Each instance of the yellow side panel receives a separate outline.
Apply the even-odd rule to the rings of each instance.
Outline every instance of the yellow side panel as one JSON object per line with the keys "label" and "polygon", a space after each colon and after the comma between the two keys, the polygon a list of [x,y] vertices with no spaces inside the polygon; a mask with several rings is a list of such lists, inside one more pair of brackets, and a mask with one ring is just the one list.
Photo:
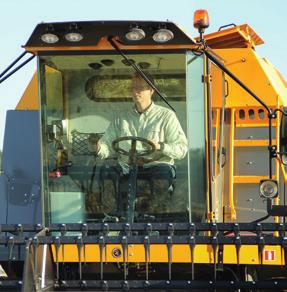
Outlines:
{"label": "yellow side panel", "polygon": [[[280,265],[284,264],[283,254],[280,246],[269,246],[265,245],[262,256],[263,264],[268,265]],[[240,264],[258,264],[260,263],[258,251],[258,246],[254,245],[242,245],[240,251]],[[174,244],[172,247],[172,263],[191,263],[191,254],[189,245],[185,244]],[[122,245],[116,244],[107,244],[103,252],[103,262],[124,262]],[[199,245],[201,244],[195,246],[194,253],[194,262],[197,263],[209,264],[213,263],[213,248],[209,245]],[[166,244],[150,244],[150,262],[164,263],[168,263],[168,249]],[[100,262],[100,252],[99,245],[95,244],[87,244],[84,252],[84,248],[82,248],[81,257],[81,262]],[[127,258],[126,262],[145,262],[145,247],[141,244],[133,244],[128,246]],[[63,247],[61,246],[59,250],[59,262],[79,262],[77,245],[64,245],[64,259],[62,253]],[[223,260],[224,264],[237,264],[237,260],[236,249],[234,245],[225,245],[223,251]],[[55,262],[55,247],[52,246],[53,257]],[[120,255],[114,256],[116,250],[120,250]]]}
{"label": "yellow side panel", "polygon": [[[234,142],[234,146],[241,147],[253,147],[264,146],[268,146],[269,144],[269,140],[235,140]],[[272,141],[272,145],[276,144],[276,140],[273,139]]]}
{"label": "yellow side panel", "polygon": [[[266,245],[263,251],[262,259],[262,263],[266,265],[281,265],[282,256],[281,253],[281,247],[279,246],[270,246]],[[245,245],[246,246],[243,245],[240,250],[240,263],[249,264],[258,264],[260,263],[258,255],[258,246],[254,245],[249,246]],[[233,264],[237,262],[236,250],[235,246],[231,245],[226,245],[224,248],[223,260],[225,264]]]}
{"label": "yellow side panel", "polygon": [[211,68],[211,80],[210,85],[211,83],[212,99],[212,109],[216,109],[214,108],[221,109],[222,107],[222,101],[224,92],[223,91],[223,80],[222,71],[218,69],[219,68],[214,65],[212,65]]}
{"label": "yellow side panel", "polygon": [[279,96],[279,101],[280,105],[286,106],[287,104],[287,100],[286,91],[287,85],[286,81],[283,76],[274,66],[274,65],[265,58],[260,59],[260,61],[262,67],[269,77],[270,82],[275,89]]}
{"label": "yellow side panel", "polygon": [[30,82],[20,100],[16,107],[16,110],[39,110],[39,102],[38,83],[38,77],[36,72],[35,72]]}
{"label": "yellow side panel", "polygon": [[[234,182],[234,183],[243,184],[259,184],[261,180],[265,180],[269,179],[269,176],[233,176]],[[272,179],[275,179],[274,175]]]}
{"label": "yellow side panel", "polygon": [[[262,62],[262,59],[257,55],[253,49],[249,48],[241,48],[237,49],[220,49],[215,51],[224,61],[225,66],[241,81],[249,88],[268,105],[277,107],[278,98],[280,105],[287,101],[287,88],[282,82],[279,77],[275,78],[275,71],[273,67],[266,62]],[[226,75],[226,79],[228,82],[228,89],[226,88],[229,94],[226,99],[226,105],[228,108],[241,107],[248,107],[259,106],[260,104],[243,89],[230,78]]]}

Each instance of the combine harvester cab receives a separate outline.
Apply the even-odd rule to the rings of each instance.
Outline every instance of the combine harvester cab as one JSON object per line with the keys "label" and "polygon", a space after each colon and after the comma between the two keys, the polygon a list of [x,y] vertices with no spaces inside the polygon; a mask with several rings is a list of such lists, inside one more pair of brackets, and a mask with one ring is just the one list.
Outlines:
{"label": "combine harvester cab", "polygon": [[[46,291],[92,290],[96,291],[137,290],[246,289],[250,290],[263,288],[282,289],[287,287],[286,259],[287,253],[285,190],[286,178],[285,170],[287,137],[285,111],[287,96],[286,83],[278,71],[266,60],[256,55],[255,46],[264,42],[248,25],[229,27],[203,37],[204,30],[208,25],[208,18],[204,11],[195,13],[195,25],[201,34],[198,40],[191,38],[172,22],[126,21],[105,21],[66,23],[42,23],[37,26],[25,46],[25,52],[37,57],[37,70],[15,110],[7,112],[0,186],[1,205],[0,220],[0,238],[1,290]],[[95,151],[98,141],[105,141],[108,127],[115,127],[118,117],[131,112],[139,119],[146,117],[134,110],[132,86],[135,74],[146,82],[141,89],[152,90],[154,103],[163,107],[169,114],[169,122],[178,120],[187,141],[187,151],[180,152],[179,141],[173,140],[180,129],[163,136],[160,121],[141,125],[142,136],[133,134],[128,123],[121,123],[121,134],[108,145],[111,155],[107,158]],[[166,167],[155,172],[153,162],[167,157]],[[10,76],[13,63],[1,75],[0,83]],[[154,142],[159,142],[160,148],[156,150]]]}

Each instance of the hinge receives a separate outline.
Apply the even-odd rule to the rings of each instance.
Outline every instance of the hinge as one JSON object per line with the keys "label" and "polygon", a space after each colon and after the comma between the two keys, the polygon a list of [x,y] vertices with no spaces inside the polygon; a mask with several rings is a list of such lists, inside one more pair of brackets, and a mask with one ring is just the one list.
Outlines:
{"label": "hinge", "polygon": [[211,74],[206,74],[208,75],[202,75],[202,82],[204,83],[208,83],[212,82],[212,78]]}

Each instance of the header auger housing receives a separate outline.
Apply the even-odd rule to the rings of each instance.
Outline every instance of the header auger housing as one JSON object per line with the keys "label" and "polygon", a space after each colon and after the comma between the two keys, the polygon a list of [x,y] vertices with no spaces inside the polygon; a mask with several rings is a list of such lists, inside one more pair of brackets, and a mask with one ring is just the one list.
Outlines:
{"label": "header auger housing", "polygon": [[[285,166],[286,150],[286,113],[287,93],[286,82],[273,65],[256,54],[255,48],[264,42],[249,25],[226,27],[215,33],[202,35],[208,24],[208,18],[203,10],[194,18],[200,33],[199,40],[191,38],[172,22],[128,21],[106,21],[42,23],[37,26],[24,47],[26,51],[0,74],[0,84],[33,58],[37,56],[37,70],[15,110],[7,112],[0,186],[0,290],[49,291],[90,290],[94,291],[137,290],[191,290],[287,289],[287,251],[285,190],[286,178]],[[139,111],[139,91],[154,100],[145,111]],[[14,69],[12,68],[27,54],[32,55]],[[149,117],[153,110],[161,110],[161,116]]]}

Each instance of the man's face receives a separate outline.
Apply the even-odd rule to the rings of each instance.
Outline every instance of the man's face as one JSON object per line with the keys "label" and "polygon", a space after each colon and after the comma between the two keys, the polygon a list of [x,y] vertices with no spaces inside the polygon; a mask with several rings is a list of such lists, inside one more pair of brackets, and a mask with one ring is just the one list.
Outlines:
{"label": "man's face", "polygon": [[134,103],[151,102],[151,98],[154,91],[151,88],[146,82],[146,81],[141,78],[137,77],[134,77],[132,80],[132,94]]}

